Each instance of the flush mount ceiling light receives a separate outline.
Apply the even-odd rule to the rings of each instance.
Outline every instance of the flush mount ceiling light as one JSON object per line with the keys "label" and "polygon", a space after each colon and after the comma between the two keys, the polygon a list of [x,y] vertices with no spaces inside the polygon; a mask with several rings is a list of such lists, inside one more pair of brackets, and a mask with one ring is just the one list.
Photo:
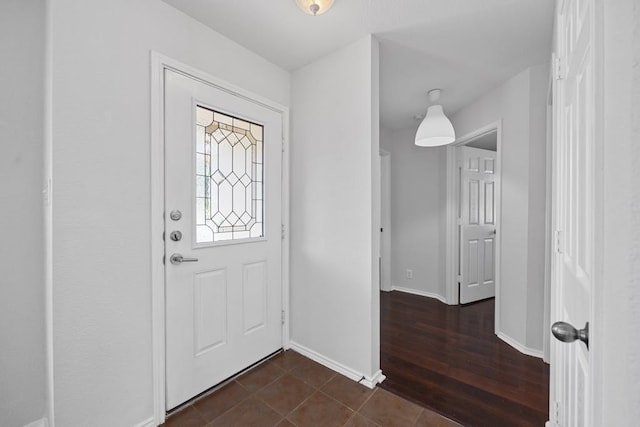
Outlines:
{"label": "flush mount ceiling light", "polygon": [[[436,104],[430,106],[424,119],[418,128],[415,139],[415,145],[422,147],[432,147],[446,145],[455,141],[455,131],[450,121],[444,113],[442,105]],[[428,92],[429,99],[433,103],[438,101],[441,93],[441,89],[435,89]]]}
{"label": "flush mount ceiling light", "polygon": [[298,7],[306,13],[312,15],[319,15],[324,13],[330,9],[334,2],[334,0],[295,0]]}

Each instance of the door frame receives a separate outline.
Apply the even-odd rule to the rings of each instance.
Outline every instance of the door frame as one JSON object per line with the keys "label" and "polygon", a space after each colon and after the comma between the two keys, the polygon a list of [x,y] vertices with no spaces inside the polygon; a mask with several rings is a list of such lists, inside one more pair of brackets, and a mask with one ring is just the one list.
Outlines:
{"label": "door frame", "polygon": [[282,250],[282,309],[285,314],[282,329],[282,348],[287,349],[290,343],[289,304],[289,182],[290,167],[289,158],[289,108],[222,80],[214,76],[173,59],[157,52],[151,50],[150,55],[151,108],[150,127],[151,204],[150,209],[151,274],[153,373],[153,391],[154,425],[162,424],[166,417],[166,383],[165,301],[165,267],[163,259],[165,250],[163,237],[164,229],[164,204],[165,198],[164,171],[164,70],[171,70],[277,112],[282,115],[282,225],[283,229]]}
{"label": "door frame", "polygon": [[456,148],[465,145],[472,140],[491,132],[497,132],[497,169],[499,173],[496,182],[496,225],[495,268],[495,292],[496,296],[495,313],[495,334],[499,332],[498,326],[500,317],[499,302],[500,289],[501,241],[501,210],[502,146],[502,118],[494,122],[486,125],[459,138],[446,148],[446,245],[445,265],[446,295],[447,305],[459,305],[458,281],[456,267],[458,247],[457,222],[456,210],[458,194],[457,181],[457,164]]}
{"label": "door frame", "polygon": [[[380,242],[381,246],[380,253],[381,264],[380,273],[380,290],[387,292],[391,291],[393,287],[391,282],[391,234],[391,219],[390,215],[391,199],[391,175],[390,171],[391,159],[391,152],[380,148],[381,193],[381,213],[386,209],[387,214],[385,223],[381,222],[381,227],[383,230],[380,235]],[[384,265],[387,265],[385,276],[389,279],[387,284],[382,274]],[[388,235],[388,244],[383,246],[381,241]],[[383,169],[386,170],[386,174],[382,174]],[[385,185],[388,191],[384,191]],[[387,165],[383,168],[383,164]]]}

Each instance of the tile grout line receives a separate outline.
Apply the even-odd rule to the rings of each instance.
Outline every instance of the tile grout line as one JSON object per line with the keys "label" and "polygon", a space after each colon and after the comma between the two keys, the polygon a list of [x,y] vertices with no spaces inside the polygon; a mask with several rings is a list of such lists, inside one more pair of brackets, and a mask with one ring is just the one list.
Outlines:
{"label": "tile grout line", "polygon": [[[376,386],[371,393],[367,399],[360,405],[356,411],[356,412],[360,413],[359,412],[373,396],[378,390],[378,387]],[[367,417],[366,417],[367,419],[369,418]]]}
{"label": "tile grout line", "polygon": [[369,396],[360,406],[356,412],[356,413],[360,415],[367,420],[374,423],[374,424],[379,425],[379,424],[360,412],[363,407],[372,399],[373,395],[377,393],[379,389],[377,385],[373,390],[373,391]]}
{"label": "tile grout line", "polygon": [[[283,417],[279,422],[286,420],[298,427],[296,424],[286,418],[290,415],[299,407],[305,403],[310,397],[314,395],[317,390],[316,388],[310,385],[291,373],[292,368],[284,371],[284,374],[277,378],[279,379],[283,377],[288,374],[294,378],[310,386],[314,391],[298,405],[288,412]],[[267,387],[267,385],[254,393],[256,398],[273,410],[278,414],[282,416],[280,412],[266,401],[259,396],[257,396],[257,392]],[[278,379],[272,381],[269,385],[274,383]]]}
{"label": "tile grout line", "polygon": [[[316,390],[321,393],[330,399],[343,406],[352,412],[347,420],[342,426],[346,426],[355,416],[359,414],[358,411],[353,409],[348,406],[343,402],[341,402],[332,396],[328,394],[324,391],[320,389]],[[365,401],[369,401],[368,400],[370,397],[365,400]],[[328,382],[324,384],[325,386]],[[364,417],[361,413],[360,415]],[[368,421],[369,419],[365,417]]]}
{"label": "tile grout line", "polygon": [[[264,404],[269,408],[273,410],[280,418],[274,425],[275,427],[284,420],[286,419],[286,415],[284,416],[275,408],[274,408],[267,402],[257,395],[259,394],[257,393],[268,387],[286,375],[291,373],[289,371],[278,366],[269,359],[264,363],[272,363],[274,367],[281,371],[274,379],[261,387],[252,392],[243,400],[236,405],[234,407],[251,397],[253,397],[260,402]],[[273,356],[274,357],[284,353],[279,353]],[[241,387],[243,385],[236,380]],[[229,411],[232,409],[234,408],[230,408]],[[246,391],[246,387],[244,387]],[[219,415],[222,416],[223,414]]]}
{"label": "tile grout line", "polygon": [[[296,379],[301,380],[304,384],[308,384],[290,372],[297,367],[301,363],[299,363],[288,369],[284,369],[276,366],[284,372],[282,374],[268,384],[254,392],[256,398],[273,410],[279,415],[282,414],[275,408],[262,398],[256,394],[263,389],[274,383],[279,379],[287,375],[289,375]],[[279,422],[283,420],[291,421],[287,420],[287,416],[289,415],[310,397],[315,393],[311,393],[311,395],[306,399],[292,410],[288,412],[283,417]],[[283,355],[284,353],[278,353]],[[313,386],[310,387],[314,388]]]}
{"label": "tile grout line", "polygon": [[351,411],[353,414],[357,413],[357,411],[352,409],[343,402],[340,401],[336,399],[322,390],[318,389],[317,391],[322,394],[326,397]]}
{"label": "tile grout line", "polygon": [[[360,412],[375,394],[379,392],[380,388],[376,386],[363,402],[354,409],[353,409],[343,402],[325,392],[322,388],[341,375],[333,371],[327,379],[316,386],[292,372],[303,365],[302,361],[295,363],[288,369],[279,365],[272,360],[285,353],[281,352],[251,368],[251,369],[225,382],[192,402],[172,415],[176,415],[181,412],[186,410],[191,406],[195,413],[202,422],[205,427],[210,427],[210,425],[252,398],[274,411],[278,418],[274,425],[275,426],[284,421],[289,422],[297,427],[304,427],[299,425],[288,419],[292,414],[305,404],[318,393],[351,412],[344,425],[348,424],[352,420],[358,415],[377,426],[379,424]],[[305,384],[311,388],[311,393],[296,406],[283,415],[274,407],[257,394],[287,375],[289,375],[293,378]],[[233,384],[234,382],[242,390],[248,394],[235,403],[229,408],[212,419],[207,421],[202,411],[196,408],[195,404]],[[239,380],[244,376],[248,375],[253,371],[260,368],[264,369],[270,363],[277,371],[277,375],[271,380],[254,391],[250,391],[248,387],[242,384]],[[422,412],[421,410],[414,421],[413,426],[417,422]],[[364,387],[360,383],[357,387]]]}
{"label": "tile grout line", "polygon": [[412,426],[416,426],[418,421],[419,420],[421,415],[424,413],[425,409],[421,407],[420,406],[420,410],[413,421]]}
{"label": "tile grout line", "polygon": [[[237,380],[248,373],[251,372],[260,367],[264,367],[279,355],[284,354],[283,350],[259,362],[250,368],[245,370],[225,381],[215,386],[207,392],[194,399],[187,405],[172,413],[171,416],[175,415],[191,407],[192,407],[203,421],[205,421],[203,414],[195,407],[195,403],[199,402],[221,390],[235,382],[243,389],[250,394],[243,399],[242,399],[226,411],[204,425],[207,425],[214,421],[234,408],[234,407],[248,399],[253,393],[251,392],[239,382]],[[286,373],[287,371],[276,365],[276,367]],[[282,373],[278,378],[283,375]]]}
{"label": "tile grout line", "polygon": [[[323,391],[321,388],[325,386],[340,374],[333,372],[332,376],[318,386],[314,386],[291,372],[298,366],[292,367],[292,368],[287,372],[295,378],[310,386],[314,389],[314,392],[305,399],[298,405],[291,410],[284,418],[286,420],[298,427],[300,427],[292,421],[287,418],[300,407],[304,405],[311,397],[317,393],[319,393],[351,411],[352,413],[346,422],[345,425],[358,414],[377,425],[377,423],[360,413],[359,411],[370,399],[377,390],[377,386],[373,391],[357,409],[352,409],[343,402],[340,401]],[[272,407],[266,402],[264,402],[270,407]],[[363,386],[362,385],[356,382],[358,385]]]}
{"label": "tile grout line", "polygon": [[[248,390],[234,379],[235,380],[231,381],[223,386],[226,387],[234,382],[244,390],[249,393],[249,394],[237,402],[225,411],[220,414],[211,420],[206,422],[205,426],[209,425],[221,417],[229,412],[237,406],[249,399],[253,395]],[[191,404],[201,418],[204,420],[204,417],[200,411],[192,404]],[[207,395],[208,396],[222,389],[222,387]]]}
{"label": "tile grout line", "polygon": [[[299,378],[290,372],[301,364],[297,362],[295,365],[287,369],[276,365],[276,366],[283,371],[283,374],[271,382],[255,392],[256,398],[273,410],[279,415],[282,415],[279,411],[263,399],[261,397],[257,396],[257,392],[276,382],[279,379],[286,375],[290,375],[294,378],[299,379]],[[281,423],[284,419],[297,427],[299,426],[286,418],[311,397],[314,393],[311,393],[310,396],[303,400],[300,404],[283,416],[281,420],[277,423]],[[286,351],[280,353],[274,357],[285,354]],[[303,383],[305,382],[301,380]]]}
{"label": "tile grout line", "polygon": [[[288,412],[284,419],[295,425],[297,427],[301,427],[292,421],[287,418],[294,412],[305,403],[314,395],[318,392],[323,393],[319,387],[315,387],[302,379],[293,374],[290,374],[295,378],[310,386],[314,391],[305,399],[298,405]],[[325,385],[334,378],[338,374],[334,373],[331,378],[326,381],[319,386],[321,387]],[[347,405],[342,405],[345,406]]]}
{"label": "tile grout line", "polygon": [[[290,412],[283,416],[279,411],[259,396],[258,393],[259,392],[271,385],[286,375],[291,375],[296,378],[290,371],[299,365],[299,363],[288,369],[281,367],[272,360],[286,353],[283,351],[266,360],[262,365],[265,365],[270,362],[274,367],[281,371],[273,380],[252,392],[244,399],[239,402],[227,411],[210,422],[212,422],[219,418],[223,415],[230,411],[238,405],[251,397],[253,397],[274,411],[280,418],[274,426],[285,420],[289,421],[286,417],[292,412]],[[236,380],[236,381],[241,387],[242,384]],[[248,391],[244,386],[242,387]]]}
{"label": "tile grout line", "polygon": [[304,427],[299,425],[288,419],[288,416],[292,414],[294,412],[311,398],[318,390],[314,389],[314,392],[313,392],[299,404],[290,411],[289,411],[285,417],[285,419],[293,424],[297,427]]}

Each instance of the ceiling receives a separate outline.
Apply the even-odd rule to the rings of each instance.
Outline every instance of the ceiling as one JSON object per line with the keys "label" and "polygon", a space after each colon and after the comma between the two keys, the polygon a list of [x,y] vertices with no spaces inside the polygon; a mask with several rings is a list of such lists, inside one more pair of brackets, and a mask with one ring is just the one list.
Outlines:
{"label": "ceiling", "polygon": [[497,132],[495,130],[479,136],[466,143],[465,146],[493,151],[497,151]]}
{"label": "ceiling", "polygon": [[451,114],[525,68],[549,61],[551,49],[554,0],[336,0],[332,9],[322,15],[315,17],[302,13],[292,0],[163,0],[284,69],[292,71],[357,40],[370,32],[380,40],[380,109],[382,126],[395,130],[419,126],[414,116],[425,112],[428,106],[427,90],[438,87],[443,90],[441,101],[447,114]]}

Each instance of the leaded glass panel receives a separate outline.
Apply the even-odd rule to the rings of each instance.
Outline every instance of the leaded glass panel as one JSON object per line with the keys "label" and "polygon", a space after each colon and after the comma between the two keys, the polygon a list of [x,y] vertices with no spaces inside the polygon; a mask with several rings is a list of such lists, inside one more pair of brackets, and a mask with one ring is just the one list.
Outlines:
{"label": "leaded glass panel", "polygon": [[195,205],[196,215],[196,243],[203,244],[231,240],[264,237],[263,216],[263,127],[201,106],[196,106],[196,132],[195,175],[196,193]]}

